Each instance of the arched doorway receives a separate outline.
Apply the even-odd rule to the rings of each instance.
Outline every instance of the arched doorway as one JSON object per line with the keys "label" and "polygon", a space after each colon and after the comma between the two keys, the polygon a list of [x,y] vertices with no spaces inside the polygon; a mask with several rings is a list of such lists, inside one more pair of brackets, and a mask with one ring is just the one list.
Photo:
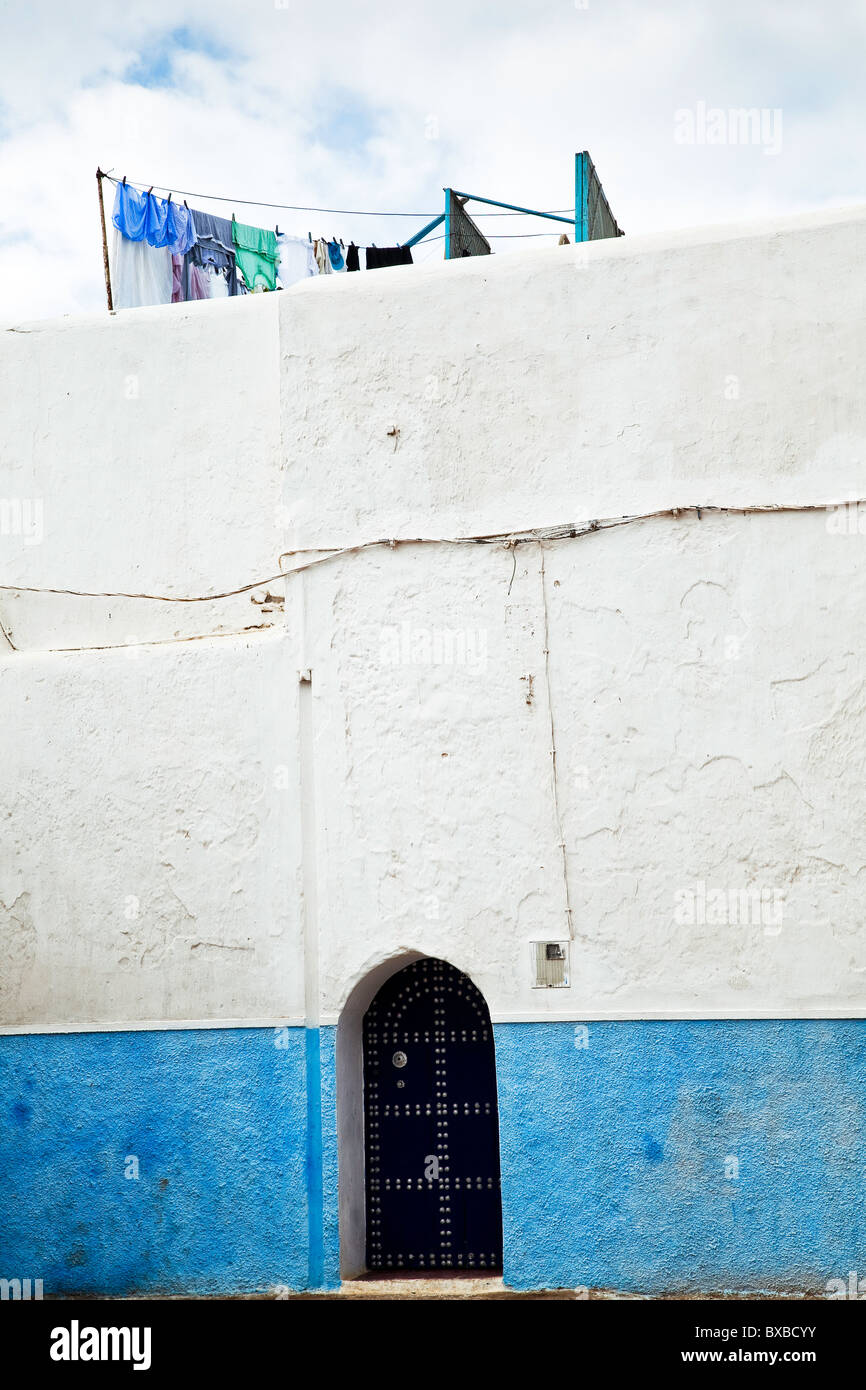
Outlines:
{"label": "arched doorway", "polygon": [[497,1099],[493,1032],[485,1000],[468,977],[443,960],[422,957],[391,976],[379,989],[365,1015],[363,1026],[366,1224],[366,1263],[370,1272],[497,1272],[502,1264],[502,1229]]}

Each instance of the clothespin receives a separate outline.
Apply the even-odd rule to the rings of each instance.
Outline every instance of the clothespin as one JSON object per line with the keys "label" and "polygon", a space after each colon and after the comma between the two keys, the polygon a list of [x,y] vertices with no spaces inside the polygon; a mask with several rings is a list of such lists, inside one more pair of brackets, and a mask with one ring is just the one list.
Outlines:
{"label": "clothespin", "polygon": [[128,176],[124,175],[122,180],[122,184],[126,186],[127,177]]}
{"label": "clothespin", "polygon": [[184,199],[184,205],[187,209],[189,212],[188,204],[186,199]]}
{"label": "clothespin", "polygon": [[345,249],[344,243],[342,239],[340,239],[340,244],[341,248]]}
{"label": "clothespin", "polygon": [[279,236],[280,234],[278,223],[275,227],[275,235]]}
{"label": "clothespin", "polygon": [[152,193],[153,189],[153,186],[152,186],[147,190],[147,194],[148,196]]}
{"label": "clothespin", "polygon": [[168,196],[167,202],[170,203],[172,200],[173,194],[171,191]]}
{"label": "clothespin", "polygon": [[310,232],[308,230],[308,239],[311,244],[312,242],[312,237]]}

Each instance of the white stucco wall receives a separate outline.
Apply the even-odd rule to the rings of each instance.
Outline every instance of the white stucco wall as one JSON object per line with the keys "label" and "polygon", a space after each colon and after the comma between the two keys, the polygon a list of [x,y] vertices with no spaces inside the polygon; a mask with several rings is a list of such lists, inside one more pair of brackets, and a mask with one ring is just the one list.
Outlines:
{"label": "white stucco wall", "polygon": [[[270,572],[280,548],[275,542],[280,516],[279,356],[276,297],[266,297],[250,306],[242,301],[184,305],[170,322],[161,307],[15,326],[0,335],[0,497],[42,503],[42,542],[11,534],[0,536],[5,583],[99,594],[120,592],[182,597],[223,591]],[[5,595],[2,618],[17,647],[33,650],[156,640],[206,632],[240,630],[261,620],[249,594],[218,606],[19,592]]]}
{"label": "white stucco wall", "polygon": [[[866,717],[863,584],[866,511],[840,519],[822,507],[866,495],[862,374],[866,213],[849,210],[779,224],[612,242],[313,281],[278,295],[14,327],[0,335],[4,389],[0,497],[43,500],[44,538],[0,535],[4,574],[0,618],[12,642],[2,660],[4,1024],[19,1028],[232,1021],[332,1022],[363,975],[402,949],[444,956],[473,975],[497,1018],[866,1014],[866,955],[860,923]],[[669,509],[759,506],[788,512],[684,512],[545,543],[450,545],[452,539]],[[573,927],[569,989],[532,989],[531,941],[567,938]],[[760,921],[687,920],[701,893],[765,893]],[[437,537],[444,542],[373,547],[336,556],[286,580],[287,551]],[[102,597],[22,592],[24,587],[82,590]],[[250,586],[212,602],[166,603]]]}
{"label": "white stucco wall", "polygon": [[2,990],[4,1021],[31,1025],[177,1021],[205,1015],[219,1020],[294,1017],[303,1009],[303,958],[300,933],[300,854],[295,704],[290,652],[282,634],[43,658],[27,656],[7,660],[0,676],[4,722],[3,943]]}

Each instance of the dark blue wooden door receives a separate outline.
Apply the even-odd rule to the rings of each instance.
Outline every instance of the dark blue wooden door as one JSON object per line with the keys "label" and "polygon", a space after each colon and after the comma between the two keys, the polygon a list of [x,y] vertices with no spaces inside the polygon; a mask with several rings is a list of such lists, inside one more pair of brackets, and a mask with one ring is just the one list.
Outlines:
{"label": "dark blue wooden door", "polygon": [[486,1003],[469,978],[442,960],[427,957],[394,974],[379,991],[364,1018],[365,1135],[368,1268],[375,1272],[447,1270],[489,1273],[502,1267],[502,1234],[498,1121],[493,1033]]}

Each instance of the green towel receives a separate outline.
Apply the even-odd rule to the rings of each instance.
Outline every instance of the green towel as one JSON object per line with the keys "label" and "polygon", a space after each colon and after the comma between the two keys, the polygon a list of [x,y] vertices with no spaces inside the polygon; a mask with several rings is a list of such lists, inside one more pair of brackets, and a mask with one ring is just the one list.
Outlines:
{"label": "green towel", "polygon": [[275,232],[232,221],[232,232],[238,267],[242,273],[250,292],[259,284],[263,284],[268,290],[276,290],[277,240]]}

